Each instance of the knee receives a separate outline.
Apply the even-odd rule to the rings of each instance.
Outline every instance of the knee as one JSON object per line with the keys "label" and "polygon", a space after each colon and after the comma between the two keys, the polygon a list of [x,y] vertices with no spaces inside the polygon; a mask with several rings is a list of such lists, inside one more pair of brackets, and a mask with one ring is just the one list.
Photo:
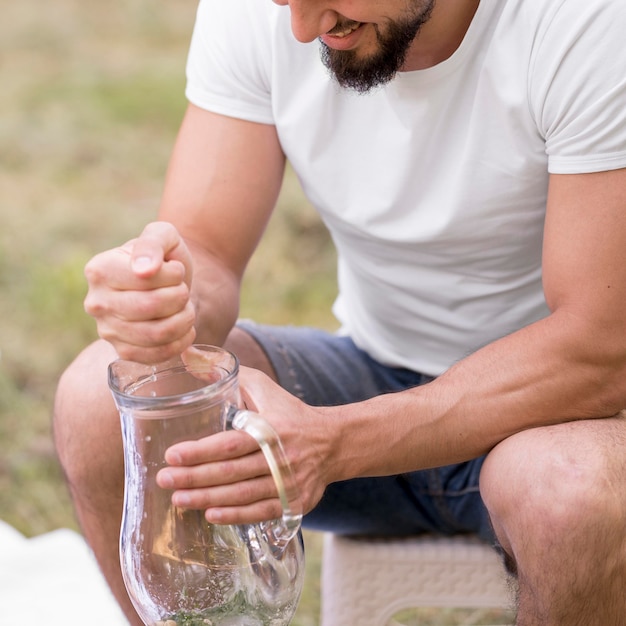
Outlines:
{"label": "knee", "polygon": [[54,439],[58,457],[72,490],[91,485],[93,481],[103,479],[106,468],[116,463],[122,464],[121,440],[118,414],[108,388],[106,377],[108,363],[116,357],[113,349],[104,342],[96,342],[83,351],[66,370],[59,379],[54,403],[53,424]]}
{"label": "knee", "polygon": [[595,532],[604,524],[608,528],[624,518],[624,493],[616,486],[623,483],[623,476],[606,446],[602,444],[603,438],[594,438],[597,425],[588,426],[574,423],[525,431],[508,438],[493,449],[485,461],[481,475],[481,492],[496,531],[505,548],[516,540],[560,541],[565,537],[579,537],[587,530]]}

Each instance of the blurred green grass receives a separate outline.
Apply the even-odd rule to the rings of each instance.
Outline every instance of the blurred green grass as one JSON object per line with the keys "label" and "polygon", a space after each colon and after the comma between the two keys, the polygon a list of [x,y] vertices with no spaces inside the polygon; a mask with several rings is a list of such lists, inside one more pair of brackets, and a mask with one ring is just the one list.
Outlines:
{"label": "blurred green grass", "polygon": [[[86,288],[82,270],[88,258],[137,234],[144,224],[155,217],[167,162],[184,108],[185,61],[197,3],[190,0],[113,0],[104,4],[90,0],[56,0],[52,3],[23,0],[18,3],[3,2],[0,29],[0,63],[3,69],[3,93],[0,109],[0,518],[30,537],[60,527],[77,528],[52,443],[50,422],[55,386],[61,372],[82,347],[96,337],[93,321],[84,313],[82,303]],[[330,306],[335,293],[334,252],[325,229],[304,199],[293,173],[288,172],[278,209],[245,281],[241,315],[262,321],[280,323],[306,323],[334,329]],[[308,566],[307,583],[295,626],[314,626],[319,612],[319,537],[307,534]]]}
{"label": "blurred green grass", "polygon": [[[0,57],[4,67],[12,67],[7,93],[0,103],[0,287],[2,291],[0,333],[1,442],[27,445],[33,432],[47,434],[51,398],[58,375],[80,348],[96,336],[92,320],[83,313],[82,301],[86,291],[82,268],[89,257],[134,235],[155,215],[167,160],[184,107],[184,64],[195,4],[129,2],[101,5],[65,0],[26,11],[27,3],[3,6],[5,19],[0,30]],[[323,226],[303,199],[292,173],[288,173],[278,211],[269,228],[267,238],[251,266],[244,290],[242,314],[267,321],[334,325],[328,309],[334,294],[333,250]],[[49,528],[55,522],[34,524],[32,516],[16,517],[14,503],[1,509],[3,518],[11,517],[18,527],[29,534]],[[23,454],[16,446],[3,460]],[[37,425],[45,415],[45,425]]]}

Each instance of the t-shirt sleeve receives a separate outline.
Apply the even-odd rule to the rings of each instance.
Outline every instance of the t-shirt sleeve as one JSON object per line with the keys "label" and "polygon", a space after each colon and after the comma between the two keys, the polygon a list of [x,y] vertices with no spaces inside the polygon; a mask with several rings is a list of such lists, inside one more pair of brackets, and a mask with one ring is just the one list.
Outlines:
{"label": "t-shirt sleeve", "polygon": [[592,0],[580,11],[581,3],[563,1],[538,35],[529,88],[530,105],[538,127],[544,137],[550,172],[560,174],[596,172],[626,167],[626,47],[623,42],[623,34],[626,30],[626,2],[622,0]]}
{"label": "t-shirt sleeve", "polygon": [[271,102],[269,69],[271,65],[271,54],[270,27],[266,5],[271,5],[268,0],[200,0],[187,62],[187,76],[186,97],[192,104],[213,112],[250,121],[268,124],[274,124]]}

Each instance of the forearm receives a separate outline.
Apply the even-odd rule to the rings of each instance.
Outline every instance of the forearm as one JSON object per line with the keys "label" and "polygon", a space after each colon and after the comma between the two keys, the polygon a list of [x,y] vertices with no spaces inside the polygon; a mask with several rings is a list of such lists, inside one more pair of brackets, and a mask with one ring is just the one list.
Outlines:
{"label": "forearm", "polygon": [[215,345],[222,345],[237,319],[239,310],[240,280],[238,276],[205,251],[206,250],[189,240],[186,240],[194,258],[194,272],[191,291],[191,299],[195,308],[196,318],[195,326],[196,332],[195,343],[201,343]]}
{"label": "forearm", "polygon": [[191,283],[191,297],[196,313],[196,342],[222,344],[238,316],[240,282],[248,262],[260,239],[276,203],[284,173],[285,159],[274,127],[218,115],[190,105],[185,116],[169,166],[158,219],[172,223],[184,239],[193,257],[193,279]]}
{"label": "forearm", "polygon": [[337,459],[331,472],[336,480],[359,476],[391,474],[463,461],[485,454],[500,441],[517,432],[534,427],[573,420],[613,415],[626,406],[626,349],[616,334],[607,328],[591,333],[584,323],[570,318],[564,313],[553,315],[491,344],[461,361],[432,383],[404,392],[382,396],[360,403],[327,410],[338,413],[331,421],[341,425],[332,459]]}

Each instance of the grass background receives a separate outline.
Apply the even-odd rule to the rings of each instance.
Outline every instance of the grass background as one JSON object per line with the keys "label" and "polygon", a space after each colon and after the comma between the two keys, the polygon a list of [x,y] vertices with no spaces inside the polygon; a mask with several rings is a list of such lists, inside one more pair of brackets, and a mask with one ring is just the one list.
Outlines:
{"label": "grass background", "polygon": [[[0,517],[29,537],[61,527],[77,528],[72,509],[57,463],[51,437],[50,418],[55,386],[61,372],[82,347],[96,336],[94,323],[82,310],[86,288],[82,267],[91,256],[135,236],[156,213],[168,158],[184,109],[184,66],[196,8],[196,0],[55,0],[51,3],[40,0],[0,1],[0,58],[4,92],[0,102]],[[334,256],[327,234],[301,194],[293,174],[288,172],[279,208],[268,229],[267,237],[252,263],[244,288],[242,315],[269,322],[309,323],[331,328],[335,323],[328,310],[335,293]],[[316,625],[319,606],[319,537],[307,535],[308,569],[307,585],[295,626]]]}
{"label": "grass background", "polygon": [[[51,410],[57,378],[78,351],[96,336],[94,323],[82,310],[86,287],[82,270],[89,257],[135,236],[156,213],[169,154],[186,104],[184,97],[184,68],[197,0],[53,0],[0,0],[0,59],[3,93],[0,103],[0,517],[29,537],[61,527],[77,528],[55,455],[50,430]],[[252,262],[244,286],[242,315],[273,323],[311,324],[331,329],[336,326],[329,309],[335,294],[334,253],[327,233],[304,198],[292,173],[288,171],[278,208],[259,251]],[[305,533],[307,552],[307,581],[294,626],[318,625],[319,599],[320,536]],[[431,611],[421,614],[406,611],[401,618],[405,624],[485,624],[492,618],[475,612]]]}

